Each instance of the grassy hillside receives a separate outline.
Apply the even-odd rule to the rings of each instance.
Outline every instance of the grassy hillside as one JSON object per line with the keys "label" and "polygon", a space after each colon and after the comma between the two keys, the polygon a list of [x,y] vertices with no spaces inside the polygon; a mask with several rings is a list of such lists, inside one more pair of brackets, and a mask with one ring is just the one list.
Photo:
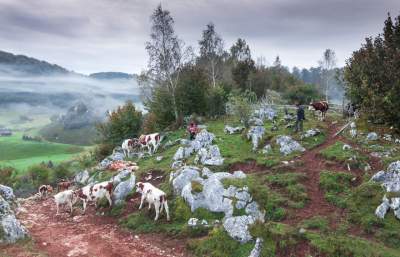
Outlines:
{"label": "grassy hillside", "polygon": [[22,140],[22,132],[18,132],[9,137],[0,137],[0,166],[11,166],[19,170],[23,170],[32,165],[44,161],[46,162],[50,160],[54,163],[69,159],[76,155],[84,150],[84,148],[79,146],[46,142],[40,142],[26,141]]}

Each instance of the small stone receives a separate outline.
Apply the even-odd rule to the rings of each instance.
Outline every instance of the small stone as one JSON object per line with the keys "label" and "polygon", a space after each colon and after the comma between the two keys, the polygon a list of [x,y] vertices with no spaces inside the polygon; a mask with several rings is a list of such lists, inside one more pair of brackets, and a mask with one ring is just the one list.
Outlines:
{"label": "small stone", "polygon": [[306,233],[306,229],[302,228],[300,228],[299,231],[300,234],[302,234]]}

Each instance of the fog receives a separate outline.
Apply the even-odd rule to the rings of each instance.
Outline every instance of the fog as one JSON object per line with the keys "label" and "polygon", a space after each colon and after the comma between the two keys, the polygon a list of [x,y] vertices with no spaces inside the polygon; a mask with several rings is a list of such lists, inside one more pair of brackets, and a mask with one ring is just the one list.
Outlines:
{"label": "fog", "polygon": [[126,100],[132,100],[139,109],[143,110],[143,106],[140,101],[138,84],[135,79],[105,79],[101,80],[78,74],[67,75],[63,76],[23,76],[14,71],[14,73],[8,72],[8,75],[0,75],[0,103],[1,115],[9,114],[24,115],[58,115],[66,113],[69,108],[79,103],[84,103],[98,118],[104,118],[107,111],[112,110],[123,104]]}

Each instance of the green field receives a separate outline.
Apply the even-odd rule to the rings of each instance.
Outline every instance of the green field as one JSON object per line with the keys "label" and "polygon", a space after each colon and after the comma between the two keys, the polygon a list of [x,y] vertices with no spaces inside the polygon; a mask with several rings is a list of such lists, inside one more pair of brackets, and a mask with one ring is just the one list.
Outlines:
{"label": "green field", "polygon": [[19,170],[24,170],[31,165],[40,163],[44,160],[46,162],[50,160],[54,163],[70,159],[86,149],[83,147],[73,145],[45,142],[40,142],[26,141],[22,140],[22,132],[16,132],[10,137],[0,137],[0,166],[11,166]]}

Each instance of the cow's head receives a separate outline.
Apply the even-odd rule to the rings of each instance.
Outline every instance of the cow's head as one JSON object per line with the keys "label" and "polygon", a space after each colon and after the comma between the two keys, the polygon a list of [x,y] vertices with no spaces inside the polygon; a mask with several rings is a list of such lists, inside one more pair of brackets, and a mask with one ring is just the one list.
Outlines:
{"label": "cow's head", "polygon": [[53,192],[53,187],[50,185],[45,186],[47,187],[47,191],[51,193]]}
{"label": "cow's head", "polygon": [[143,194],[144,192],[144,184],[142,182],[138,182],[137,184],[136,182],[136,192]]}

